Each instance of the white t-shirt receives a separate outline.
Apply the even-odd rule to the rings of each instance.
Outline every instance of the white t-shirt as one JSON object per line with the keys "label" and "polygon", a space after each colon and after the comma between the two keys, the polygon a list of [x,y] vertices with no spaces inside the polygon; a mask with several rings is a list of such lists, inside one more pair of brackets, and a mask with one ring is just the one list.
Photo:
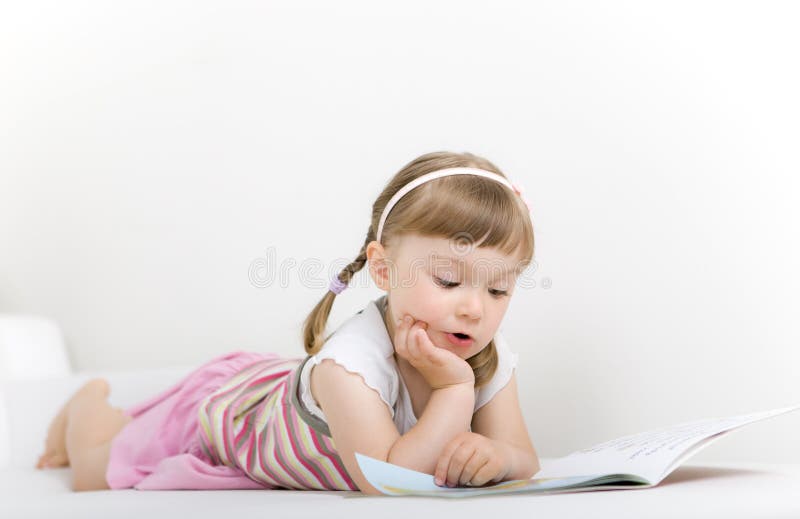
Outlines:
{"label": "white t-shirt", "polygon": [[[311,393],[310,384],[310,370],[324,359],[330,358],[350,372],[360,374],[366,385],[375,390],[388,407],[400,435],[404,434],[418,422],[414,414],[410,397],[393,355],[394,349],[381,314],[385,294],[370,303],[363,309],[347,320],[331,335],[317,354],[310,356],[301,371],[297,391],[302,403],[309,412],[327,424],[325,415]],[[476,389],[475,411],[487,403],[508,383],[517,364],[518,355],[510,350],[503,336],[499,332],[493,337],[498,356],[498,368],[489,383]]]}

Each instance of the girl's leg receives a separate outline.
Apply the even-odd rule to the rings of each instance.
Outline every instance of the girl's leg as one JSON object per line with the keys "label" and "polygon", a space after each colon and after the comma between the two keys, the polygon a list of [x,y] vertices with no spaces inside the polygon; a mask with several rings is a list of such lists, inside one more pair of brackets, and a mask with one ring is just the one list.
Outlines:
{"label": "girl's leg", "polygon": [[66,448],[66,431],[68,414],[68,410],[71,402],[84,393],[93,391],[91,388],[98,385],[103,385],[103,381],[95,379],[86,383],[67,400],[53,419],[49,425],[45,442],[45,449],[37,461],[36,468],[40,469],[45,468],[56,468],[69,466],[69,461]]}
{"label": "girl's leg", "polygon": [[[73,471],[73,489],[77,491],[108,489],[105,477],[111,443],[114,437],[132,418],[124,414],[121,409],[111,407],[107,400],[110,389],[106,379],[93,379],[79,389],[67,403],[63,411],[66,418],[63,426],[66,463],[71,464]],[[61,427],[58,415],[51,428],[55,434]],[[51,444],[56,445],[60,444],[58,438],[53,438]]]}
{"label": "girl's leg", "polygon": [[66,435],[67,411],[69,401],[67,401],[50,423],[47,433],[44,452],[40,456],[36,465],[36,469],[64,467],[69,465],[65,443]]}

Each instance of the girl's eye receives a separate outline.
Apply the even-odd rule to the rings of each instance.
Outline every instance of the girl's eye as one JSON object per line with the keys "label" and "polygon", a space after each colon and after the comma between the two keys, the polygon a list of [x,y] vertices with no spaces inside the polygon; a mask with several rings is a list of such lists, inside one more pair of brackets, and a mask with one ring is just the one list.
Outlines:
{"label": "girl's eye", "polygon": [[459,285],[460,284],[456,282],[452,282],[436,277],[434,277],[438,284],[446,288],[452,288]]}
{"label": "girl's eye", "polygon": [[[437,277],[434,277],[437,283],[444,288],[453,288],[459,285],[461,283],[447,281]],[[494,296],[499,298],[507,296],[509,292],[502,290],[490,289],[489,292]]]}

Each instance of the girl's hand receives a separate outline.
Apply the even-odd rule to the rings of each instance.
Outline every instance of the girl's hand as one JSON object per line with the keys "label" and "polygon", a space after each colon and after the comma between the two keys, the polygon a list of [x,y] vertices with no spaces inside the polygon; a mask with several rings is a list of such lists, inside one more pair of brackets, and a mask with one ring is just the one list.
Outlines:
{"label": "girl's hand", "polygon": [[440,455],[434,475],[436,485],[457,486],[482,486],[488,482],[497,483],[501,481],[510,473],[512,460],[508,458],[508,450],[503,448],[494,440],[473,432],[462,432],[447,444]]}
{"label": "girl's hand", "polygon": [[474,384],[474,373],[471,367],[464,359],[445,349],[435,346],[426,332],[427,324],[421,321],[414,322],[410,316],[406,316],[396,327],[394,344],[397,354],[406,360],[421,373],[432,389],[436,389],[459,384]]}

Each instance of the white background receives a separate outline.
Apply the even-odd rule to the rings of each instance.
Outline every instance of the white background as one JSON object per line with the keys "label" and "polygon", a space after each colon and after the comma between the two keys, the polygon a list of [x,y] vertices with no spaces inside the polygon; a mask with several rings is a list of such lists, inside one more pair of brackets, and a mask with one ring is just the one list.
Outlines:
{"label": "white background", "polygon": [[[372,203],[388,179],[415,156],[435,150],[468,151],[487,157],[523,187],[531,203],[537,243],[534,288],[518,289],[501,328],[519,358],[520,399],[531,435],[541,457],[558,456],[610,438],[684,421],[764,410],[800,402],[798,187],[800,127],[799,7],[793,2],[312,2],[15,2],[0,6],[0,312],[40,314],[62,325],[75,370],[130,369],[198,363],[239,348],[303,356],[299,325],[324,292],[330,277],[356,256],[367,230]],[[800,416],[786,415],[744,429],[702,451],[698,460],[800,461]],[[379,294],[364,269],[334,306],[331,329]],[[285,274],[266,287],[253,286],[248,269],[271,256]],[[314,273],[297,270],[311,260],[324,267]]]}

